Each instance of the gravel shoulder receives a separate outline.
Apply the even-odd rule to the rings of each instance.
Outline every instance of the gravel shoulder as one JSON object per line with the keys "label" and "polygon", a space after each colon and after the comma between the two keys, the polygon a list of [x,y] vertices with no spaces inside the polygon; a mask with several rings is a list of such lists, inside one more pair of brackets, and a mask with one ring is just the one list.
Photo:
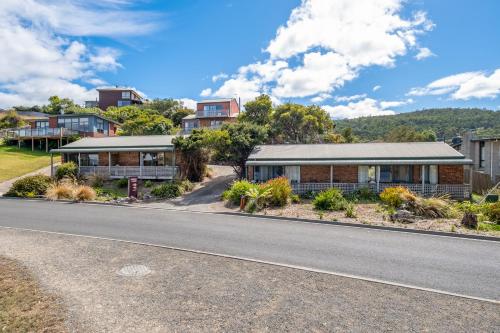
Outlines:
{"label": "gravel shoulder", "polygon": [[[436,331],[471,332],[496,331],[500,325],[500,306],[490,303],[310,272],[243,261],[126,243],[70,236],[4,229],[0,229],[0,255],[20,261],[36,276],[46,290],[61,296],[68,311],[66,321],[71,331],[94,332],[113,332],[254,331]],[[126,265],[145,265],[152,271],[143,277],[129,277],[116,274]]]}

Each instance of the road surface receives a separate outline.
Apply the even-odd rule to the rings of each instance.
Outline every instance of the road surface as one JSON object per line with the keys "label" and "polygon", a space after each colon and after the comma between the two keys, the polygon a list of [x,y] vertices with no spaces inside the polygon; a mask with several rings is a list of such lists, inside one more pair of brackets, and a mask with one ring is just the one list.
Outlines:
{"label": "road surface", "polygon": [[500,301],[500,242],[465,239],[339,226],[226,215],[97,205],[2,199],[0,203],[0,226],[31,229],[117,239],[208,252],[350,275],[493,300]]}

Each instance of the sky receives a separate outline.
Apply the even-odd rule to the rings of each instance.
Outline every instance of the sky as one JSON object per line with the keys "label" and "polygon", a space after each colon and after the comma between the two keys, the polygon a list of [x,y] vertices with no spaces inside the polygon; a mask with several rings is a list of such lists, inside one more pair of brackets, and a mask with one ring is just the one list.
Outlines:
{"label": "sky", "polygon": [[191,108],[197,99],[239,97],[243,103],[263,93],[269,94],[276,105],[287,102],[321,105],[333,118],[350,118],[391,114],[435,107],[476,107],[500,110],[500,1],[494,0],[469,1],[463,0],[218,0],[150,1],[114,0],[1,0],[0,8],[0,107],[43,105],[51,95],[71,98],[78,103],[97,98],[96,88],[115,85],[135,88],[147,98],[177,98]]}

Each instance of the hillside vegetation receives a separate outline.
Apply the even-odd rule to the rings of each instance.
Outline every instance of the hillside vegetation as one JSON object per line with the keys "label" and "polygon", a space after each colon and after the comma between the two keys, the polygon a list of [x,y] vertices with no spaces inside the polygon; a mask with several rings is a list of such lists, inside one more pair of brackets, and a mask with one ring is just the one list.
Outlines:
{"label": "hillside vegetation", "polygon": [[454,136],[460,134],[466,130],[471,129],[478,129],[485,134],[500,134],[500,112],[482,109],[448,108],[444,109],[430,109],[387,116],[367,117],[352,119],[340,120],[336,121],[336,129],[340,132],[345,129],[351,127],[354,135],[358,137],[361,141],[383,140],[387,133],[396,127],[405,126],[409,126],[414,128],[418,131],[432,130],[438,138],[450,139]]}

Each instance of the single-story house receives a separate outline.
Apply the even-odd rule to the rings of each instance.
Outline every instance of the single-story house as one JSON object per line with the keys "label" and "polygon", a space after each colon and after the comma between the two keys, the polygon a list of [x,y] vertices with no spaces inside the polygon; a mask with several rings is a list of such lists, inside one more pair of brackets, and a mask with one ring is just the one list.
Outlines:
{"label": "single-story house", "polygon": [[136,176],[142,179],[174,179],[179,171],[178,164],[179,160],[176,156],[173,140],[176,136],[166,135],[152,135],[150,136],[121,136],[90,138],[84,138],[56,149],[51,150],[51,154],[60,153],[62,157],[62,162],[74,161],[78,165],[80,174],[87,175],[93,174],[111,178],[119,178]]}
{"label": "single-story house", "polygon": [[423,195],[449,194],[456,198],[468,198],[471,193],[471,185],[465,183],[465,172],[469,172],[472,161],[443,142],[418,142],[416,143],[364,143],[342,144],[305,144],[261,145],[254,150],[247,160],[247,176],[250,181],[261,182],[279,176],[288,177],[296,193],[315,192],[334,186],[348,193],[367,186],[377,193],[390,186],[404,186]]}

